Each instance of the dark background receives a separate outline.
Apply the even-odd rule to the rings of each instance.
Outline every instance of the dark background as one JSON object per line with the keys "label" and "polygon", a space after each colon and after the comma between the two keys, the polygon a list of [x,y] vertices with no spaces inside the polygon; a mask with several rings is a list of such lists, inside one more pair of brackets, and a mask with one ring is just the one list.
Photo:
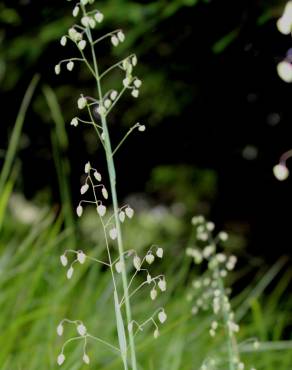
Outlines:
{"label": "dark background", "polygon": [[[125,99],[119,111],[114,113],[111,124],[113,141],[117,142],[121,132],[138,120],[148,125],[145,135],[130,139],[117,158],[120,197],[147,191],[153,203],[184,202],[189,214],[202,210],[220,226],[247,237],[249,251],[272,260],[281,254],[289,254],[291,249],[290,212],[292,208],[290,179],[280,184],[273,176],[272,169],[282,153],[292,147],[290,132],[291,85],[281,81],[276,72],[277,63],[284,58],[291,45],[291,37],[280,34],[276,27],[276,20],[281,15],[285,2],[279,1],[176,1],[114,1],[100,2],[100,10],[106,13],[105,30],[121,26],[129,36],[127,44],[113,53],[125,56],[126,50],[137,51],[140,62],[137,72],[144,82],[140,100]],[[77,113],[76,98],[82,89],[93,89],[93,83],[85,72],[76,67],[71,74],[54,75],[54,66],[59,60],[68,56],[68,50],[63,50],[58,41],[71,24],[71,5],[64,1],[0,1],[1,36],[0,61],[1,107],[0,148],[6,148],[15,117],[26,88],[34,73],[41,73],[42,84],[49,84],[57,93],[67,123]],[[19,155],[21,166],[17,187],[30,199],[45,200],[54,204],[60,202],[50,140],[51,118],[39,89],[27,117]],[[66,153],[72,166],[71,178],[74,203],[78,197],[79,187],[78,180],[85,160],[99,158],[99,152],[90,132],[72,128],[68,123],[69,147]],[[172,170],[173,190],[155,180],[152,169],[168,165]],[[209,175],[215,179],[214,186],[209,184],[210,194],[201,191],[194,201],[192,197],[202,185],[200,178]],[[191,181],[183,191],[182,174]],[[108,55],[109,48],[105,45],[99,55]],[[176,191],[176,184],[182,191]],[[101,60],[108,63],[107,57]]]}

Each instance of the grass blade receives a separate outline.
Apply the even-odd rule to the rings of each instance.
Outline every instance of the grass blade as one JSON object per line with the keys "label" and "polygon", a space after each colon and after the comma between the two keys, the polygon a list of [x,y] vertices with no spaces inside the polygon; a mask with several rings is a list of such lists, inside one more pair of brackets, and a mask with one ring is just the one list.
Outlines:
{"label": "grass blade", "polygon": [[127,368],[127,348],[125,331],[122,317],[118,299],[117,294],[118,293],[114,292],[115,310],[116,314],[117,326],[118,336],[121,352],[121,357],[122,357],[125,369]]}
{"label": "grass blade", "polygon": [[6,182],[10,174],[13,163],[17,150],[18,145],[22,130],[23,125],[28,107],[29,107],[31,100],[36,88],[39,81],[40,77],[39,75],[35,75],[32,79],[26,91],[19,111],[16,120],[12,133],[9,144],[7,152],[5,158],[3,167],[0,176],[0,194],[2,193]]}
{"label": "grass blade", "polygon": [[68,179],[70,175],[70,165],[68,160],[64,154],[68,147],[68,139],[65,127],[65,123],[55,92],[48,86],[44,86],[42,90],[51,114],[53,120],[55,124],[55,129],[52,133],[51,140],[52,141],[53,153],[58,178],[62,208],[64,215],[64,219],[66,227],[74,230],[75,226],[74,222],[74,218],[72,210],[72,204],[71,193]]}

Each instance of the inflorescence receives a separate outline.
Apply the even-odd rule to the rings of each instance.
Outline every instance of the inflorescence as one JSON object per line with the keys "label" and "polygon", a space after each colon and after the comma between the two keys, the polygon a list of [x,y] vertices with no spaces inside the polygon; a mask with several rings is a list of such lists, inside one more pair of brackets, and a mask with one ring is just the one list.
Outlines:
{"label": "inflorescence", "polygon": [[[224,231],[219,232],[214,238],[213,233],[215,226],[213,222],[207,222],[203,216],[197,216],[192,218],[192,224],[196,230],[196,246],[188,247],[186,251],[187,256],[191,257],[196,265],[201,265],[206,266],[206,270],[201,277],[199,277],[192,281],[192,287],[187,296],[187,300],[193,303],[191,311],[194,316],[200,311],[207,311],[211,309],[213,314],[213,319],[210,324],[209,333],[211,337],[215,337],[217,333],[222,328],[227,337],[229,359],[229,364],[228,368],[234,370],[241,370],[245,369],[244,363],[240,360],[237,342],[235,336],[239,331],[239,326],[236,322],[229,298],[230,293],[230,289],[226,288],[224,282],[229,273],[234,270],[238,258],[234,255],[227,255],[222,247],[228,239],[228,234]],[[223,366],[222,360],[208,359],[202,365],[200,370],[207,370],[216,369],[220,361]]]}
{"label": "inflorescence", "polygon": [[[77,106],[79,110],[86,110],[88,114],[87,120],[75,116],[71,121],[71,125],[77,127],[79,123],[92,125],[97,134],[105,151],[111,187],[109,191],[103,183],[101,173],[87,162],[84,169],[86,179],[80,189],[80,193],[84,197],[79,203],[76,209],[77,216],[82,217],[86,205],[94,206],[103,230],[107,260],[103,261],[92,257],[83,250],[68,249],[60,257],[61,264],[67,268],[66,277],[72,280],[76,266],[82,265],[88,261],[99,263],[104,267],[110,269],[113,285],[113,293],[119,343],[118,347],[90,334],[83,322],[76,320],[63,319],[57,327],[57,334],[62,337],[64,330],[64,324],[72,324],[76,326],[77,336],[69,339],[65,342],[57,359],[57,364],[62,365],[65,360],[65,348],[68,343],[77,340],[83,340],[83,362],[89,365],[90,361],[87,349],[88,340],[93,339],[119,353],[123,361],[124,369],[128,370],[128,347],[130,348],[132,369],[137,370],[135,354],[134,338],[136,334],[144,329],[145,325],[150,324],[154,327],[153,335],[156,339],[159,335],[159,324],[163,324],[168,317],[163,307],[155,310],[153,314],[142,323],[132,319],[131,313],[130,300],[141,288],[148,287],[150,299],[155,300],[160,292],[166,292],[167,284],[164,275],[152,276],[149,267],[155,260],[163,259],[164,249],[154,244],[142,258],[134,249],[124,251],[121,234],[121,226],[126,220],[134,218],[134,211],[128,204],[121,207],[117,205],[115,185],[116,181],[113,157],[117,151],[132,131],[136,129],[141,132],[145,132],[145,125],[138,123],[134,124],[113,151],[112,149],[106,119],[124,93],[129,91],[134,98],[138,98],[142,84],[141,80],[133,74],[134,67],[138,64],[137,56],[133,54],[116,63],[101,73],[99,72],[95,49],[99,43],[108,40],[114,48],[125,41],[125,34],[120,28],[94,39],[92,32],[104,20],[104,15],[98,10],[88,10],[88,6],[93,4],[95,0],[82,0],[73,8],[73,17],[80,18],[80,24],[74,24],[60,40],[61,46],[66,46],[68,41],[73,42],[79,51],[80,56],[62,60],[55,67],[55,74],[60,75],[64,65],[69,72],[73,70],[77,62],[85,64],[97,83],[98,99],[81,93],[77,100]],[[112,89],[103,94],[102,89],[102,82],[114,69],[121,69],[123,76],[120,89]],[[133,287],[134,280],[138,275],[142,282],[138,287]],[[113,210],[107,208],[106,203],[111,196],[113,203]],[[122,282],[123,290],[118,291],[118,283],[119,275]],[[123,318],[122,310],[125,305],[126,319]],[[127,336],[124,330],[124,320],[128,329]],[[132,275],[129,280],[127,276],[130,271]]]}

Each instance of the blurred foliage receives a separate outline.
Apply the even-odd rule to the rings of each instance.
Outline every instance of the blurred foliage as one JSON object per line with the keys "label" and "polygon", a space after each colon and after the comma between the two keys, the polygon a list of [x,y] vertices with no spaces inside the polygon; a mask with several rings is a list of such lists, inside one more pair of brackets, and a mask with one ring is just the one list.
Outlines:
{"label": "blurred foliage", "polygon": [[200,170],[191,166],[183,165],[175,165],[173,166],[159,166],[153,170],[147,189],[151,192],[158,192],[159,198],[164,202],[171,204],[176,201],[184,205],[188,211],[194,214],[199,213],[208,214],[208,206],[216,195],[216,175],[214,171],[208,170]]}
{"label": "blurred foliage", "polygon": [[[274,28],[275,19],[280,15],[285,1],[272,0],[255,2],[238,1],[234,3],[224,0],[167,0],[147,1],[108,0],[97,3],[106,16],[102,32],[118,27],[124,28],[127,36],[126,42],[113,50],[114,55],[110,55],[110,46],[106,43],[100,46],[99,54],[105,69],[114,59],[124,57],[130,49],[138,54],[139,62],[136,73],[143,79],[142,98],[134,102],[125,97],[119,110],[113,112],[110,122],[114,143],[119,141],[123,130],[137,121],[145,123],[149,128],[137,144],[132,143],[136,140],[129,139],[127,153],[134,152],[139,149],[144,161],[142,171],[136,176],[136,156],[128,157],[123,148],[119,154],[119,169],[128,182],[120,186],[121,196],[144,189],[144,183],[148,182],[147,189],[168,203],[177,201],[186,205],[190,212],[198,211],[207,214],[216,196],[219,180],[214,177],[220,160],[229,165],[224,152],[225,146],[214,146],[219,131],[218,140],[233,134],[229,127],[216,120],[213,126],[207,122],[205,110],[213,104],[224,87],[214,79],[220,65],[226,65],[237,81],[238,76],[235,66],[243,56],[243,66],[246,54],[237,52],[249,46],[254,64],[259,42],[267,39],[265,25],[270,22]],[[22,175],[17,178],[17,185],[31,198],[37,196],[45,202],[69,199],[60,183],[67,175],[74,197],[79,191],[78,178],[85,159],[99,156],[97,142],[90,130],[71,130],[68,124],[77,111],[75,101],[81,90],[94,96],[95,87],[86,71],[76,66],[71,74],[66,71],[60,76],[54,75],[54,65],[74,49],[69,46],[64,50],[58,41],[72,24],[72,3],[58,0],[21,0],[17,1],[0,1],[0,80],[2,105],[0,133],[0,149],[6,148],[15,109],[20,103],[29,80],[38,71],[41,76],[41,84],[50,86],[56,94],[63,126],[67,124],[68,145],[62,146],[60,154],[74,164],[70,178],[69,163],[63,169],[58,165],[56,141],[64,138],[63,129],[56,123],[56,115],[49,106],[40,90],[34,98],[19,145],[22,162],[19,170]],[[108,88],[117,86],[120,77],[114,73],[106,82]],[[232,140],[237,152],[242,145],[242,137],[236,132]],[[232,103],[226,94],[227,109],[231,109]],[[39,176],[33,176],[34,167],[38,169]],[[237,116],[232,116],[232,122],[239,120]],[[149,182],[150,173],[155,166],[152,177]],[[263,50],[265,61],[269,58]],[[187,161],[189,167],[180,165]],[[207,100],[212,93],[214,100]],[[232,91],[232,85],[225,89]],[[197,168],[211,168],[205,171]],[[54,175],[57,168],[58,178]],[[256,38],[251,37],[256,32]],[[49,189],[53,189],[52,196]]]}
{"label": "blurred foliage", "polygon": [[[125,50],[135,50],[141,59],[142,64],[139,71],[145,81],[145,86],[143,102],[139,102],[124,118],[124,122],[129,120],[128,115],[135,117],[147,115],[150,123],[156,123],[167,116],[178,115],[192,100],[189,81],[184,81],[186,74],[191,72],[187,57],[188,53],[187,44],[196,53],[195,41],[197,36],[192,33],[198,29],[196,24],[192,32],[191,18],[196,22],[201,13],[206,14],[209,6],[211,12],[217,6],[216,1],[190,0],[127,1],[123,0],[99,1],[98,6],[106,14],[105,27],[110,29],[118,25],[127,31],[127,42],[115,51],[117,56],[124,55]],[[2,25],[0,36],[0,84],[3,91],[13,90],[23,78],[25,74],[35,70],[43,73],[43,79],[47,81],[53,79],[50,73],[62,52],[56,42],[67,30],[72,23],[71,5],[64,1],[31,1],[0,3],[0,21]],[[221,53],[239,34],[240,24],[218,37],[218,23],[216,29],[211,40],[210,48],[216,53]],[[282,1],[266,1],[258,4],[259,22],[261,24],[272,16],[276,16],[281,12]],[[71,93],[63,89],[59,96],[62,105]],[[240,10],[242,18],[247,9],[240,5]],[[210,30],[206,28],[206,43],[210,42],[208,34]],[[84,75],[80,71],[79,78],[84,79],[89,83]],[[202,27],[207,27],[208,18],[202,23]],[[184,50],[180,45],[185,46]]]}
{"label": "blurred foliage", "polygon": [[[56,357],[65,338],[57,338],[56,327],[62,317],[83,320],[91,333],[96,334],[112,343],[116,343],[115,324],[112,301],[112,288],[109,274],[98,265],[85,264],[76,266],[73,278],[69,281],[65,278],[66,271],[59,263],[59,257],[65,249],[71,247],[72,235],[69,230],[62,230],[62,215],[58,218],[47,210],[37,210],[35,220],[25,226],[17,214],[6,211],[4,226],[0,241],[0,266],[1,270],[0,293],[0,362],[3,369],[10,370],[25,368],[32,370],[56,368]],[[153,237],[164,246],[165,256],[159,268],[167,275],[168,287],[166,294],[158,296],[157,307],[166,304],[168,321],[161,329],[161,336],[154,341],[150,326],[137,336],[137,347],[141,369],[180,370],[198,369],[204,359],[218,355],[225,348],[224,336],[220,331],[214,340],[208,332],[211,319],[205,312],[195,316],[190,315],[191,303],[187,302],[186,295],[190,291],[191,281],[201,273],[185,259],[184,248],[194,241],[181,235],[183,220],[172,216],[168,209],[161,212],[150,210],[138,215],[125,225],[128,247],[135,245],[141,252],[150,246]],[[242,291],[233,295],[232,303],[241,326],[239,337],[242,356],[247,365],[268,370],[287,370],[291,362],[291,334],[285,332],[291,323],[292,300],[284,295],[291,279],[291,271],[285,267],[286,260],[279,260],[269,269],[261,262],[252,260],[232,275],[231,283],[241,281],[245,275],[252,276]],[[88,352],[91,359],[91,366],[102,369],[120,370],[120,363],[116,356],[99,344],[90,343]],[[97,229],[95,225],[82,225],[87,219],[87,214],[81,224],[82,238],[78,239],[78,245],[92,256],[102,259],[105,252],[100,238],[91,238]],[[70,370],[87,369],[82,362],[82,345],[76,343],[66,348],[66,360],[62,368]],[[153,310],[153,304],[146,292],[141,292],[133,301],[135,318],[140,322]],[[18,198],[10,206],[32,212],[31,205]],[[247,339],[256,337],[261,341],[260,351],[255,352]],[[65,337],[75,336],[75,329],[66,325]],[[157,268],[154,262],[150,269],[155,273]],[[282,341],[286,337],[289,341]]]}
{"label": "blurred foliage", "polygon": [[[108,0],[97,3],[106,16],[102,32],[118,27],[124,28],[127,35],[126,42],[113,50],[114,55],[109,57],[110,47],[106,43],[101,46],[99,55],[105,68],[115,59],[124,57],[130,49],[138,54],[139,62],[136,73],[143,79],[142,97],[133,104],[132,100],[124,99],[119,110],[113,112],[110,124],[113,129],[113,143],[118,142],[122,133],[118,127],[124,130],[138,120],[146,124],[149,129],[136,145],[129,139],[129,153],[142,148],[143,170],[136,176],[135,156],[126,157],[122,148],[119,164],[120,171],[127,180],[120,190],[122,197],[133,191],[141,191],[148,181],[148,190],[165,200],[183,203],[192,211],[209,212],[210,204],[219,193],[216,189],[219,181],[215,178],[219,160],[229,165],[225,158],[231,154],[224,152],[225,146],[213,146],[214,142],[233,134],[224,123],[215,121],[213,127],[205,121],[205,109],[210,107],[209,96],[213,94],[214,102],[224,87],[212,82],[218,72],[217,66],[226,65],[237,80],[238,74],[235,66],[244,55],[236,53],[248,46],[254,63],[259,41],[268,39],[264,27],[270,20],[274,28],[274,19],[280,15],[285,1],[270,0],[251,3],[239,0],[235,3],[223,0],[167,0],[147,1]],[[36,72],[40,72],[42,85],[48,85],[55,91],[63,123],[67,124],[68,146],[62,146],[60,154],[74,164],[70,178],[69,164],[61,171],[56,155],[56,141],[64,137],[59,125],[54,124],[55,117],[41,92],[34,99],[20,143],[22,163],[17,183],[28,197],[34,198],[38,191],[40,200],[58,202],[67,195],[55,196],[64,190],[59,185],[63,178],[61,172],[67,175],[74,197],[79,191],[78,177],[85,158],[97,158],[97,142],[90,130],[71,130],[68,124],[77,111],[75,101],[81,90],[94,95],[95,87],[88,74],[77,66],[72,73],[66,71],[60,76],[54,76],[54,65],[72,50],[69,45],[66,51],[57,42],[72,24],[72,3],[58,0],[0,1],[0,79],[2,106],[0,133],[0,147],[6,148],[15,109],[20,103],[29,80]],[[107,88],[117,86],[119,79],[116,73],[107,80]],[[231,142],[240,141],[236,148],[242,147],[242,138],[236,131]],[[226,94],[227,110],[233,107]],[[38,168],[39,177],[33,176],[33,168]],[[152,180],[148,180],[153,167],[158,167],[153,173]],[[249,36],[258,31],[255,41]],[[205,172],[197,169],[205,167],[212,169]],[[231,55],[228,65],[226,57],[231,49]],[[179,165],[186,162],[187,157],[189,168]],[[238,47],[232,55],[232,49],[237,42]],[[54,191],[52,196],[48,190],[49,186]],[[233,115],[232,122],[237,121],[238,117]],[[57,167],[58,179],[54,175]],[[268,58],[264,49],[264,59]]]}

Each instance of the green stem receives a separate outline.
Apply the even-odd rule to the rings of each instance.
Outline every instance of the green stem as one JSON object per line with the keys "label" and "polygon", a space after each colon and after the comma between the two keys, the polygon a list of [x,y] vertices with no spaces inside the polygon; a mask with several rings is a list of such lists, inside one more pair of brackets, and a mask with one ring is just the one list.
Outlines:
{"label": "green stem", "polygon": [[135,55],[136,54],[131,54],[131,55],[126,58],[125,58],[114,64],[102,73],[100,75],[100,80],[104,77],[110,72],[116,68],[120,66],[121,66],[124,61],[129,59]]}
{"label": "green stem", "polygon": [[[114,214],[115,221],[117,232],[117,238],[120,260],[123,266],[125,266],[124,259],[124,250],[121,229],[120,221],[118,215],[119,209],[117,197],[116,186],[116,174],[111,145],[109,133],[108,131],[106,118],[102,113],[101,119],[103,130],[107,164],[110,182]],[[125,298],[126,316],[128,325],[132,320],[131,307],[127,288],[128,286],[126,269],[124,267],[122,270],[122,281]],[[132,332],[128,331],[130,346],[132,369],[137,370],[136,356],[134,338]],[[94,67],[96,70],[96,76],[99,98],[102,102],[102,93],[99,79],[98,70],[97,64],[93,47],[92,45],[92,51],[94,62]]]}
{"label": "green stem", "polygon": [[129,130],[117,146],[114,150],[112,154],[113,157],[118,150],[123,144],[128,137],[132,132],[134,130],[138,127],[137,124],[135,125],[131,128]]}

